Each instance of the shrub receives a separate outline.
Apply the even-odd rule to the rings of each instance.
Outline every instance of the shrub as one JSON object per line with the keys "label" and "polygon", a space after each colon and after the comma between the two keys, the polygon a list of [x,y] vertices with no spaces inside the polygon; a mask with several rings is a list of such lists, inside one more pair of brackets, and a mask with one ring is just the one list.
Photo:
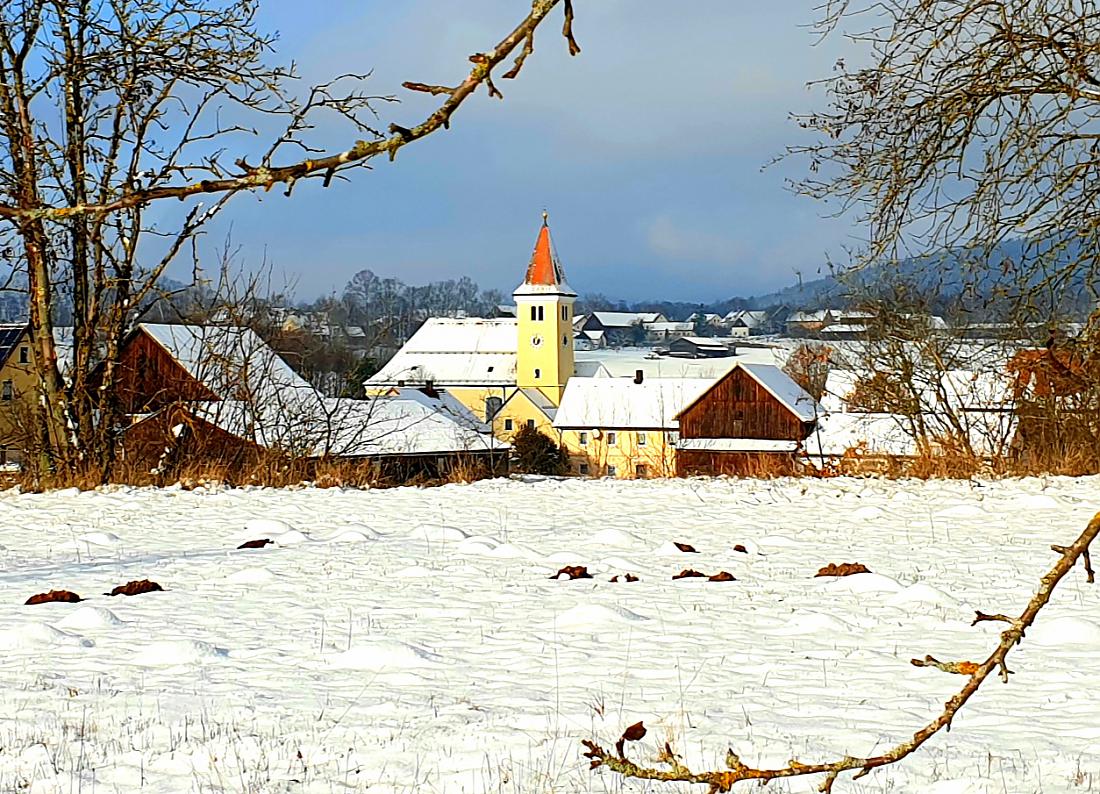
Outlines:
{"label": "shrub", "polygon": [[568,458],[563,450],[549,437],[533,427],[524,425],[512,438],[512,469],[519,473],[550,475],[566,475],[569,471]]}

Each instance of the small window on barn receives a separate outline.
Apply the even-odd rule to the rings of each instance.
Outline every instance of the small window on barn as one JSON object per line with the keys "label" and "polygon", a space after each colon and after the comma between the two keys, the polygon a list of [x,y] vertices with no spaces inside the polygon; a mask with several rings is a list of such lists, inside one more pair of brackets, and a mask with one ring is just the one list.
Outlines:
{"label": "small window on barn", "polygon": [[0,398],[4,401],[11,401],[13,398],[13,382],[10,380],[5,380],[2,384],[2,389],[0,389]]}
{"label": "small window on barn", "polygon": [[507,417],[504,421],[504,430],[509,431],[513,430],[514,426],[513,419]]}
{"label": "small window on barn", "polygon": [[637,432],[637,444],[639,447],[643,447],[647,445],[647,434],[644,432]]}
{"label": "small window on barn", "polygon": [[617,469],[615,465],[607,465],[607,476],[611,477],[615,477],[617,474]]}
{"label": "small window on barn", "polygon": [[732,419],[735,421],[743,421],[744,417],[744,410],[736,410],[732,412]]}
{"label": "small window on barn", "polygon": [[26,346],[21,346],[19,350],[19,364],[29,364],[29,348]]}
{"label": "small window on barn", "polygon": [[607,444],[614,446],[617,442],[617,434],[614,430],[607,433]]}
{"label": "small window on barn", "polygon": [[646,464],[637,464],[635,468],[635,473],[636,477],[640,478],[644,478],[648,476],[648,468]]}
{"label": "small window on barn", "polygon": [[587,446],[588,442],[588,433],[583,431],[578,433],[578,441],[581,446]]}
{"label": "small window on barn", "polygon": [[579,474],[584,475],[588,475],[590,470],[589,464],[585,463],[581,463],[578,468]]}

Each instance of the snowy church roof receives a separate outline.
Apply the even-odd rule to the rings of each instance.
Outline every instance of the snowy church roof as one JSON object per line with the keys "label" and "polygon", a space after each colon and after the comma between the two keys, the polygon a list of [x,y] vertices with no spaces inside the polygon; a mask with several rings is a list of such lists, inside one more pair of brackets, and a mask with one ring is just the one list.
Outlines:
{"label": "snowy church roof", "polygon": [[364,384],[367,388],[431,382],[439,386],[514,385],[516,381],[516,360],[518,340],[517,321],[513,318],[488,319],[474,318],[456,319],[432,318],[427,320],[390,361]]}

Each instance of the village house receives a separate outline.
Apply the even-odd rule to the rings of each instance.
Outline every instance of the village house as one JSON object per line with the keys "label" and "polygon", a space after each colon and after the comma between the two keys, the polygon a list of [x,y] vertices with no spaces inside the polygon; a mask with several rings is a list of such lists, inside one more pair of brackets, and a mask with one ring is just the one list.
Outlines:
{"label": "village house", "polygon": [[695,359],[708,358],[724,358],[736,355],[736,349],[731,341],[727,338],[687,336],[679,338],[670,342],[668,352],[670,356]]}
{"label": "village house", "polygon": [[[26,322],[0,325],[0,465],[21,462],[28,432],[34,432],[33,416],[39,393],[38,382],[33,363],[32,336],[30,325]],[[56,351],[63,376],[67,373],[72,353],[72,329],[68,327],[54,327],[53,332]]]}
{"label": "village house", "polygon": [[668,323],[667,317],[658,312],[623,312],[595,311],[586,316],[583,323],[577,330],[581,337],[600,347],[612,346],[635,345],[642,343],[648,338],[648,326],[659,323]]}
{"label": "village house", "polygon": [[648,378],[639,370],[633,379],[573,378],[567,388],[555,422],[574,472],[581,475],[639,478],[694,474],[745,474],[759,471],[792,472],[797,467],[796,454],[815,426],[822,408],[783,372],[773,365],[739,363],[719,378]]}
{"label": "village house", "polygon": [[769,314],[765,311],[736,310],[728,313],[722,320],[723,327],[728,329],[729,335],[733,337],[745,337],[762,332],[767,323]]}
{"label": "village house", "polygon": [[252,330],[241,327],[141,324],[125,339],[116,368],[115,396],[130,422],[123,435],[123,457],[159,469],[188,459],[224,463],[231,468],[252,465],[270,453],[308,460],[336,458],[372,461],[382,470],[415,470],[438,474],[461,462],[492,461],[506,450],[462,405],[445,398],[408,389],[365,400],[326,398],[303,379]]}

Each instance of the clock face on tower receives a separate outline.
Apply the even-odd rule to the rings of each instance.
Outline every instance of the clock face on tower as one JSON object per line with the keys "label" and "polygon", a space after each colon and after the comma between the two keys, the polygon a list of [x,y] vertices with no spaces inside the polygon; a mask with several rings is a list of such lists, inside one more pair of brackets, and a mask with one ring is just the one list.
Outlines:
{"label": "clock face on tower", "polygon": [[533,335],[531,339],[531,345],[536,348],[542,345],[543,340],[541,336],[537,335]]}

